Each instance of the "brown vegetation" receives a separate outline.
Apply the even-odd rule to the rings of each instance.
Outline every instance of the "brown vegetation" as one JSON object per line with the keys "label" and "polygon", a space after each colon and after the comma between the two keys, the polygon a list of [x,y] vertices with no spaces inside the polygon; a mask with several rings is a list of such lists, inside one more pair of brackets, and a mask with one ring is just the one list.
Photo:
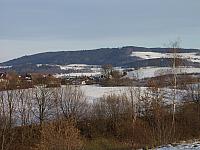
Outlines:
{"label": "brown vegetation", "polygon": [[[51,88],[41,85],[33,89],[28,89],[6,90],[0,93],[0,145],[2,150],[27,149],[40,150],[38,149],[51,150],[75,150],[84,149],[88,150],[93,149],[102,150],[106,149],[108,150],[119,149],[124,150],[149,147],[153,148],[156,146],[187,139],[199,138],[200,132],[200,84],[192,84],[188,86],[184,96],[179,103],[175,103],[173,89],[171,95],[159,87],[159,82],[151,80],[149,88],[143,91],[140,87],[130,87],[127,93],[119,95],[112,94],[101,98],[93,103],[88,103],[83,93],[78,86],[68,85],[64,88]],[[172,110],[174,102],[176,105],[176,111]],[[166,97],[169,97],[169,102],[166,102]]]}

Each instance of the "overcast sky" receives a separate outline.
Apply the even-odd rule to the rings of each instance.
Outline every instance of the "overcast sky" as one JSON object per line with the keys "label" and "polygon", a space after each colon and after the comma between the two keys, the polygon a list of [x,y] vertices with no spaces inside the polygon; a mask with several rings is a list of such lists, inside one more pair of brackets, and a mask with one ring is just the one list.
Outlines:
{"label": "overcast sky", "polygon": [[182,47],[191,48],[200,48],[200,0],[0,0],[0,62],[17,57],[46,51],[69,50],[89,49],[105,47],[118,47],[130,45],[152,47],[161,47],[166,43],[179,37],[182,41]]}

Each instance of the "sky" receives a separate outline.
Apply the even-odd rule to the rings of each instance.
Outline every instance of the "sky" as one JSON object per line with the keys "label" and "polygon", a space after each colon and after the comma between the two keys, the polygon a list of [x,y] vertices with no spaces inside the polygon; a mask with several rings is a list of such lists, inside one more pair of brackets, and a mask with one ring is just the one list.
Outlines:
{"label": "sky", "polygon": [[0,62],[26,55],[49,51],[68,50],[78,50],[113,47],[132,46],[157,47],[161,47],[170,41],[176,40],[177,38],[181,38],[181,47],[188,48],[200,48],[200,0],[0,0]]}

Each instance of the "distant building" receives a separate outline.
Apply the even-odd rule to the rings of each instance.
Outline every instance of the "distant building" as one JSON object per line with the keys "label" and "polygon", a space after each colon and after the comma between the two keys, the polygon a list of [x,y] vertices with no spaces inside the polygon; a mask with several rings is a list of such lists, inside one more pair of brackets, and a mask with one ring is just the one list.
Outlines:
{"label": "distant building", "polygon": [[28,82],[32,82],[32,75],[30,74],[24,74],[26,75],[21,75],[19,76],[20,80],[23,80]]}

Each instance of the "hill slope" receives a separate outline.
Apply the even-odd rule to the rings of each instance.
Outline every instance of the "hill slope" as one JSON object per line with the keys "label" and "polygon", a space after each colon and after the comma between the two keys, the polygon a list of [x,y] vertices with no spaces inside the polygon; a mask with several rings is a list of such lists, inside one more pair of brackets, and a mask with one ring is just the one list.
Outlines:
{"label": "hill slope", "polygon": [[138,57],[132,57],[130,56],[132,51],[135,50],[140,50],[140,48],[133,47],[131,48],[125,47],[127,48],[108,48],[92,50],[73,51],[69,51],[51,52],[43,53],[27,56],[23,56],[23,57],[12,60],[2,63],[2,65],[15,66],[15,65],[28,64],[57,64],[61,65],[70,64],[86,64],[90,65],[91,64],[95,65],[110,64],[117,66],[123,63],[128,63],[138,59],[136,58]]}
{"label": "hill slope", "polygon": [[[13,66],[10,68],[0,68],[0,71],[6,71],[9,69],[15,70],[18,72],[51,72],[49,73],[56,72],[63,72],[57,65],[79,64],[96,65],[111,64],[114,66],[129,67],[133,67],[160,66],[167,66],[168,62],[169,62],[169,58],[165,57],[166,53],[170,53],[170,49],[166,48],[149,48],[129,46],[128,47],[116,48],[104,48],[92,50],[72,51],[68,51],[50,52],[35,54],[36,55],[25,56],[5,62],[0,65],[1,66]],[[196,49],[181,49],[181,53],[188,56],[194,57],[194,55],[196,60],[192,61],[188,60],[184,60],[184,65],[199,67],[200,65],[200,51]],[[38,64],[47,64],[50,66],[37,67]]]}
{"label": "hill slope", "polygon": [[[116,48],[105,48],[93,50],[72,51],[71,51],[49,52],[36,54],[35,55],[25,56],[12,60],[2,63],[1,65],[13,66],[17,65],[28,64],[57,64],[61,65],[70,64],[86,64],[90,65],[90,64],[94,65],[111,64],[115,66],[120,66],[124,64],[133,62],[138,60],[142,60],[139,57],[131,56],[132,52],[136,51],[137,52],[156,52],[165,53],[169,51],[169,49],[163,48],[150,48],[138,47],[128,46],[130,47]],[[183,49],[180,51],[185,52],[199,52],[199,50],[193,49]]]}

